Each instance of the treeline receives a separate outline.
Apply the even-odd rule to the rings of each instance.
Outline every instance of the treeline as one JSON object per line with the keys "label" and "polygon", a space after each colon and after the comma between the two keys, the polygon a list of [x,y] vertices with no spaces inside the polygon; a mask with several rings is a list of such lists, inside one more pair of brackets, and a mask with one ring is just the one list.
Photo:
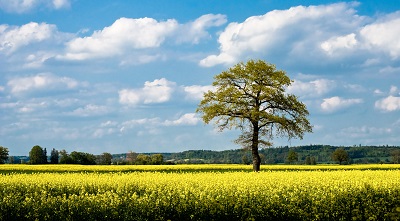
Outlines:
{"label": "treeline", "polygon": [[105,152],[100,155],[96,155],[89,153],[74,151],[69,153],[65,150],[59,151],[53,148],[51,151],[50,156],[47,155],[47,149],[36,145],[31,150],[29,153],[29,157],[23,156],[8,156],[8,148],[2,147],[0,145],[0,164],[8,163],[13,164],[70,164],[93,165],[127,164],[144,165],[157,165],[164,164],[164,158],[162,154],[154,154],[150,155],[144,154],[138,154],[134,152],[130,152],[122,158],[117,156],[113,156],[111,153]]}
{"label": "treeline", "polygon": [[[251,164],[252,160],[250,150],[241,149],[220,151],[204,150],[191,150],[175,153],[136,153],[131,151],[127,153],[113,154],[105,152],[100,155],[95,155],[88,153],[73,151],[70,153],[64,150],[59,151],[53,148],[48,157],[46,148],[35,146],[30,151],[29,156],[8,156],[8,149],[0,146],[0,163],[19,163],[42,164],[48,163],[55,164],[75,164],[92,165],[96,164],[103,165],[116,164],[120,165],[127,164],[145,165],[156,164]],[[400,163],[400,146],[360,146],[362,145],[346,146],[314,145],[304,145],[306,146],[288,147],[289,146],[262,149],[259,151],[262,164],[320,164],[343,163],[358,164],[381,163]]]}
{"label": "treeline", "polygon": [[[334,152],[339,149],[343,149],[347,153],[348,157],[345,161],[348,163],[360,164],[379,163],[400,163],[400,146],[363,146],[359,145],[355,146],[341,146],[319,145],[304,145],[306,146],[287,147],[289,146],[262,149],[259,151],[262,162],[262,164],[317,164],[328,164],[339,163],[340,159],[335,158]],[[175,153],[163,153],[165,160],[169,162],[180,163],[195,163],[216,164],[235,163],[233,164],[251,163],[251,154],[249,150],[241,149],[237,149],[235,150],[216,151],[206,150],[192,150]]]}

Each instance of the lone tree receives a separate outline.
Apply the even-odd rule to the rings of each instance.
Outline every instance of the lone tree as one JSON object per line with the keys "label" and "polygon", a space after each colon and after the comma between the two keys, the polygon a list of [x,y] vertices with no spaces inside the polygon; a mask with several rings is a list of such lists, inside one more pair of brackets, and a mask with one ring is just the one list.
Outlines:
{"label": "lone tree", "polygon": [[47,163],[47,158],[45,150],[41,149],[43,148],[35,144],[34,148],[33,146],[30,152],[29,151],[30,164],[43,164]]}
{"label": "lone tree", "polygon": [[4,164],[8,158],[9,152],[8,148],[7,148],[0,146],[0,164]]}
{"label": "lone tree", "polygon": [[350,159],[348,155],[347,151],[342,148],[337,148],[332,154],[332,158],[334,161],[338,161],[341,166],[342,162],[345,162],[350,160]]}
{"label": "lone tree", "polygon": [[259,172],[261,160],[258,151],[260,145],[268,146],[272,145],[272,140],[275,136],[282,137],[286,136],[289,140],[296,137],[302,139],[305,132],[312,132],[312,127],[307,118],[309,113],[305,105],[294,95],[286,93],[285,90],[292,82],[283,70],[276,70],[275,66],[264,61],[260,60],[249,60],[246,64],[242,63],[237,64],[228,70],[216,75],[213,82],[214,90],[206,92],[198,107],[197,112],[202,114],[203,121],[207,124],[213,120],[218,126],[221,131],[225,129],[239,129],[243,132],[236,141],[246,147],[251,149],[252,154],[253,170]]}
{"label": "lone tree", "polygon": [[294,162],[298,161],[298,154],[293,150],[289,150],[287,158],[288,162],[291,164]]}

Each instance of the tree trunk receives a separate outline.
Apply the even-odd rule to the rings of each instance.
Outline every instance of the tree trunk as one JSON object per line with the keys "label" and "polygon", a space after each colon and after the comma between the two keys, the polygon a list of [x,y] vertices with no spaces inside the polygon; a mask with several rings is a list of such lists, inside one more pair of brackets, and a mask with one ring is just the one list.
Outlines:
{"label": "tree trunk", "polygon": [[253,123],[253,131],[252,144],[251,151],[252,149],[253,165],[253,171],[256,172],[260,171],[260,167],[261,161],[258,151],[259,134],[258,127],[258,122],[254,122],[256,123]]}

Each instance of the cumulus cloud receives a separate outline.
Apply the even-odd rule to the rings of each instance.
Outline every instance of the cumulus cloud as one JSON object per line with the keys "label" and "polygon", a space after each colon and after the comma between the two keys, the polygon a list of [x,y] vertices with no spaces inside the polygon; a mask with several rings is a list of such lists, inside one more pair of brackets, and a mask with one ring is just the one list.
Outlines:
{"label": "cumulus cloud", "polygon": [[389,112],[396,111],[400,110],[400,97],[389,95],[388,97],[381,99],[375,102],[375,108],[376,108],[385,112]]}
{"label": "cumulus cloud", "polygon": [[151,82],[147,80],[144,84],[144,87],[139,89],[123,89],[119,91],[119,101],[121,104],[134,105],[141,103],[147,104],[154,103],[161,103],[169,101],[175,88],[176,84],[177,83],[169,81],[164,78],[160,78],[162,79],[157,79]]}
{"label": "cumulus cloud", "polygon": [[30,22],[30,23],[20,26],[21,27],[16,26],[0,25],[0,53],[9,54],[14,52],[20,48],[35,43],[42,42],[51,38],[57,34],[57,29],[55,25],[43,23]]}
{"label": "cumulus cloud", "polygon": [[351,49],[355,47],[357,45],[357,41],[355,37],[356,35],[353,33],[351,33],[351,34],[343,36],[335,37],[332,38],[327,41],[326,41],[321,44],[321,48],[325,51],[330,55],[339,50],[347,49]]}
{"label": "cumulus cloud", "polygon": [[323,99],[323,101],[320,106],[324,112],[335,112],[335,111],[349,107],[353,105],[362,103],[364,101],[361,99],[344,99],[337,96],[334,97]]}
{"label": "cumulus cloud", "polygon": [[196,125],[201,119],[194,113],[189,113],[182,115],[179,119],[175,120],[166,120],[164,123],[164,125],[169,126],[174,126],[191,125]]}
{"label": "cumulus cloud", "polygon": [[76,88],[79,84],[79,82],[71,78],[65,77],[60,77],[50,73],[42,73],[34,76],[24,77],[17,77],[12,79],[8,81],[7,86],[11,88],[11,93],[16,94],[26,93],[39,90],[59,90],[72,89]]}
{"label": "cumulus cloud", "polygon": [[226,16],[221,14],[207,14],[198,18],[194,21],[188,23],[181,26],[177,37],[177,42],[190,42],[196,44],[198,44],[201,39],[204,38],[209,38],[210,36],[206,29],[212,27],[217,27],[222,25],[226,23],[227,21]]}
{"label": "cumulus cloud", "polygon": [[400,54],[400,39],[397,37],[400,36],[400,11],[395,13],[391,14],[380,20],[376,21],[377,22],[364,26],[360,31],[361,38],[365,41],[366,47],[372,50],[380,50],[386,52],[394,59],[399,58]]}
{"label": "cumulus cloud", "polygon": [[287,91],[301,97],[317,97],[325,94],[332,90],[332,89],[336,87],[336,82],[332,80],[324,79],[316,79],[318,80],[308,81],[310,82],[305,82],[298,80],[294,80],[294,82],[288,87]]}
{"label": "cumulus cloud", "polygon": [[209,91],[214,89],[214,87],[210,85],[206,86],[194,85],[190,86],[186,86],[185,85],[184,90],[186,94],[186,97],[187,99],[200,100],[202,99],[205,92]]}
{"label": "cumulus cloud", "polygon": [[47,7],[51,9],[56,9],[69,8],[70,6],[70,1],[68,0],[0,0],[0,9],[4,10],[11,13],[23,13],[28,12],[38,7],[43,6]]}
{"label": "cumulus cloud", "polygon": [[114,22],[111,26],[105,27],[103,30],[95,31],[90,37],[76,38],[67,43],[67,51],[65,55],[60,58],[75,60],[84,60],[99,57],[110,57],[121,54],[126,50],[152,48],[159,47],[161,43],[165,40],[166,36],[170,35],[178,26],[177,20],[170,19],[165,21],[160,21],[150,18],[141,18],[137,19],[125,18],[120,18]]}
{"label": "cumulus cloud", "polygon": [[229,64],[236,62],[249,53],[270,53],[279,48],[279,51],[287,51],[290,53],[297,51],[304,56],[304,52],[309,52],[311,47],[317,48],[318,42],[331,38],[330,43],[331,45],[336,47],[351,46],[355,44],[353,35],[349,35],[341,38],[332,38],[339,33],[354,30],[363,22],[363,18],[355,15],[355,3],[339,3],[329,5],[311,6],[307,7],[301,6],[293,7],[287,10],[274,10],[260,16],[253,16],[248,18],[242,23],[230,23],[220,35],[218,41],[220,45],[220,53],[217,55],[211,55],[200,61],[200,65],[208,67],[218,64]]}

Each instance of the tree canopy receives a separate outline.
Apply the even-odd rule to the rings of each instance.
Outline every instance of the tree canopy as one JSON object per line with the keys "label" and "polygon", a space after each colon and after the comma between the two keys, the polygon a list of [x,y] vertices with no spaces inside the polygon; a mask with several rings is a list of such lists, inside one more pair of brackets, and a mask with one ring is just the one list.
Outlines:
{"label": "tree canopy", "polygon": [[7,148],[0,146],[0,164],[4,164],[8,158],[8,152],[9,154],[8,148]]}
{"label": "tree canopy", "polygon": [[34,145],[36,146],[32,147],[31,151],[29,152],[30,164],[43,164],[47,163],[46,149],[41,149],[43,148],[38,145]]}
{"label": "tree canopy", "polygon": [[213,120],[220,130],[229,129],[239,129],[243,132],[237,141],[245,147],[251,149],[253,158],[253,171],[260,171],[260,158],[258,152],[259,145],[270,146],[274,137],[298,138],[302,139],[305,132],[312,132],[312,127],[307,118],[309,114],[305,104],[299,101],[296,96],[285,92],[287,88],[292,82],[283,70],[276,70],[275,66],[264,61],[260,60],[249,60],[246,64],[239,63],[214,77],[213,85],[215,89],[205,93],[203,98],[198,107],[197,112],[202,114],[203,121],[208,124]]}

